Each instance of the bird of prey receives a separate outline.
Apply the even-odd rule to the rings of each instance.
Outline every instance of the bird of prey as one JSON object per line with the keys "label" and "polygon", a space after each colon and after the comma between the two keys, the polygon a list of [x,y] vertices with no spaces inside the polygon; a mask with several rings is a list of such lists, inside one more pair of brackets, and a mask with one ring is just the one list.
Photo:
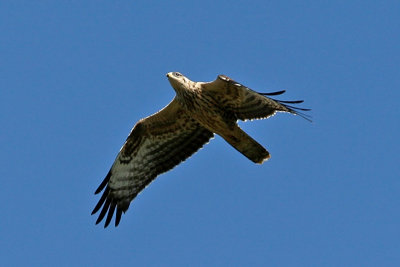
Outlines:
{"label": "bird of prey", "polygon": [[308,116],[300,111],[310,110],[289,105],[301,103],[304,101],[281,101],[267,97],[281,94],[286,91],[281,91],[270,93],[258,93],[224,75],[219,75],[215,81],[209,82],[193,82],[179,72],[171,72],[166,75],[177,95],[168,105],[158,112],[137,122],[117,156],[111,168],[105,178],[95,192],[97,194],[104,190],[103,194],[92,212],[93,215],[102,208],[96,223],[97,225],[107,215],[104,227],[108,226],[116,210],[115,227],[119,224],[122,212],[126,212],[132,200],[151,182],[160,174],[171,169],[192,155],[211,139],[215,133],[219,135],[238,151],[255,163],[261,164],[270,157],[269,152],[261,145],[241,129],[237,124],[238,120],[248,120],[268,118],[278,112],[286,112],[299,115],[309,120]]}

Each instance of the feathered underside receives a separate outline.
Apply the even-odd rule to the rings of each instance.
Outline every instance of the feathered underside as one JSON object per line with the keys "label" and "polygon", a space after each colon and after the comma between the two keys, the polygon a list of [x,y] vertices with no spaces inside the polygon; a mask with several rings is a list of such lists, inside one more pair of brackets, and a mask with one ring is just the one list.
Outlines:
{"label": "feathered underside", "polygon": [[92,212],[93,215],[101,209],[101,211],[96,223],[97,225],[107,215],[104,227],[108,227],[116,209],[115,227],[119,224],[122,213],[128,209],[131,201],[152,181],[160,174],[171,169],[189,157],[204,145],[213,137],[213,133],[204,128],[186,114],[174,100],[163,110],[147,118],[140,121],[135,125],[107,175],[103,181],[95,192],[97,194],[104,190],[103,194],[98,203]]}
{"label": "feathered underside", "polygon": [[288,101],[279,100],[268,97],[284,94],[285,90],[268,93],[257,92],[235,81],[224,75],[219,75],[215,81],[207,83],[203,83],[204,92],[210,94],[218,102],[235,115],[237,119],[242,120],[264,119],[273,115],[277,112],[288,112],[300,116],[309,121],[311,121],[311,117],[301,111],[309,111],[310,109],[296,107],[292,104],[299,104],[303,102],[303,100]]}

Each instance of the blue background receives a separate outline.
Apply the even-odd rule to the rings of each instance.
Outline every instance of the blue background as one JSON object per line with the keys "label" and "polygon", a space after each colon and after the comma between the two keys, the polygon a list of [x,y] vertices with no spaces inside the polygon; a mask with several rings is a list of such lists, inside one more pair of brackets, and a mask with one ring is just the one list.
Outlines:
{"label": "blue background", "polygon": [[[399,98],[400,94],[400,7],[399,1],[202,1],[0,1],[0,169],[1,185],[0,256],[3,266],[105,266],[126,264],[139,266],[236,265],[306,266],[399,266],[400,262]],[[313,123],[289,114],[279,114],[267,120],[239,123],[243,128],[271,152],[272,158],[261,166],[252,163],[218,137],[192,157],[171,171],[160,176],[134,200],[118,228],[95,226],[96,217],[89,214],[99,198],[92,194],[104,177],[133,125],[140,119],[162,109],[175,95],[165,75],[169,71],[180,71],[194,81],[212,81],[219,74],[225,74],[257,91],[269,92],[286,89],[283,100],[305,99],[304,107],[312,108]]]}

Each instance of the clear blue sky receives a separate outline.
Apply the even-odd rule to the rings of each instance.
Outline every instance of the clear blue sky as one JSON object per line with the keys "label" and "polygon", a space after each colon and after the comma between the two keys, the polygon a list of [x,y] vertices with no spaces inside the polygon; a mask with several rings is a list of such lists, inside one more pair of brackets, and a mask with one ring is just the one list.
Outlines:
{"label": "clear blue sky", "polygon": [[[204,1],[1,1],[0,6],[0,169],[1,183],[0,258],[4,266],[105,266],[125,264],[139,266],[263,265],[278,266],[400,266],[400,170],[399,166],[400,32],[400,2],[394,1]],[[162,108],[175,96],[165,76],[169,71],[179,71],[195,81],[213,81],[218,74],[225,74],[255,90],[268,92],[286,89],[283,100],[305,99],[304,107],[312,108],[313,124],[289,114],[279,114],[267,120],[241,123],[242,127],[272,153],[272,159],[260,166],[252,163],[218,137],[187,161],[157,179],[134,200],[118,228],[95,226],[96,217],[89,214],[99,199],[93,193],[104,177],[134,123]]]}

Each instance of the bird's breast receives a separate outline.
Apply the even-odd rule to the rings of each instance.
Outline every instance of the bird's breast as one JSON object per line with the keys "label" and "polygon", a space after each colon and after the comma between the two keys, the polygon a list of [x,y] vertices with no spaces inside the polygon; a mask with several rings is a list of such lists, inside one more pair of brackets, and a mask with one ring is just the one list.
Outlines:
{"label": "bird's breast", "polygon": [[202,95],[201,96],[194,98],[186,107],[188,114],[198,122],[204,127],[209,130],[215,133],[220,133],[230,128],[234,125],[234,121],[229,120],[225,118],[224,114],[225,114],[224,110],[218,105],[215,100],[206,96]]}

